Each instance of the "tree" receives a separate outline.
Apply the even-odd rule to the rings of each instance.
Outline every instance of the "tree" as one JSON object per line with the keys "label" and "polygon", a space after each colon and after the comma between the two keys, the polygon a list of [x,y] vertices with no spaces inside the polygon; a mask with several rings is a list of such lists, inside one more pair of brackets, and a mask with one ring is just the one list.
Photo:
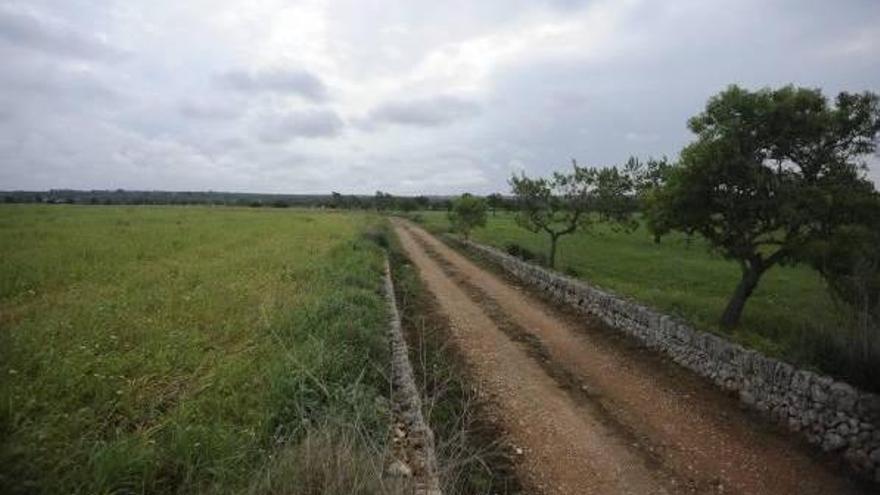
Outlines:
{"label": "tree", "polygon": [[652,232],[654,241],[659,244],[663,234],[668,232],[668,222],[663,215],[664,211],[653,206],[657,192],[665,183],[672,165],[668,161],[666,157],[659,159],[650,158],[644,163],[635,157],[631,157],[623,167],[634,179],[640,210],[643,214],[648,230]]}
{"label": "tree", "polygon": [[485,226],[486,222],[486,203],[484,199],[466,193],[454,200],[448,216],[454,230],[461,233],[468,240],[470,233],[474,228]]}
{"label": "tree", "polygon": [[374,206],[376,210],[381,212],[389,209],[392,207],[394,199],[390,193],[386,193],[381,191],[376,191],[374,198]]}
{"label": "tree", "polygon": [[345,207],[345,202],[342,194],[338,192],[332,191],[331,198],[330,207],[336,209],[340,209]]}
{"label": "tree", "polygon": [[[850,189],[843,199],[846,203],[845,207],[850,213],[849,217],[836,223],[824,236],[810,243],[798,255],[816,269],[826,281],[833,297],[849,306],[859,318],[858,327],[870,331],[880,330],[880,244],[880,195],[875,190],[865,189]],[[864,344],[859,350],[866,351],[872,346]]]}
{"label": "tree", "polygon": [[509,180],[518,208],[516,220],[519,225],[534,233],[545,232],[550,238],[549,266],[555,267],[558,238],[575,232],[578,228],[589,229],[596,222],[606,221],[627,228],[633,228],[632,215],[635,205],[633,198],[633,180],[628,174],[622,173],[615,167],[602,169],[581,167],[573,160],[573,170],[569,173],[554,172],[550,178],[528,178],[524,173]]}
{"label": "tree", "polygon": [[397,198],[395,208],[403,212],[411,212],[418,209],[418,204],[415,199],[412,198],[402,197]]}
{"label": "tree", "polygon": [[853,191],[873,188],[864,177],[864,156],[874,151],[880,124],[880,106],[877,95],[840,93],[832,107],[819,90],[787,86],[776,90],[764,89],[752,92],[735,86],[731,87],[710,99],[704,111],[690,120],[688,125],[698,138],[682,151],[679,163],[669,171],[666,184],[656,191],[654,205],[665,229],[701,234],[722,256],[740,263],[741,277],[721,317],[721,326],[730,328],[738,324],[746,302],[767,270],[777,264],[803,261],[800,255],[811,243],[830,240],[836,226],[846,224],[854,212],[847,196]]}
{"label": "tree", "polygon": [[429,209],[430,203],[430,199],[426,196],[420,195],[415,197],[415,202],[419,210],[425,210]]}
{"label": "tree", "polygon": [[503,196],[499,193],[492,193],[487,198],[487,203],[492,212],[493,218],[496,214],[497,208],[502,206],[504,202]]}

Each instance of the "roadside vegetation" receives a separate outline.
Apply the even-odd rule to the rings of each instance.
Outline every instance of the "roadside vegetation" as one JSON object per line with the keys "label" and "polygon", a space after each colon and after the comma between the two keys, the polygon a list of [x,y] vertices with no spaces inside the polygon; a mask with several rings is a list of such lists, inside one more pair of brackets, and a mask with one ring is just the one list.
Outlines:
{"label": "roadside vegetation", "polygon": [[0,210],[0,482],[4,493],[382,493],[382,457],[388,429],[386,309],[381,290],[382,250],[361,233],[381,218],[369,213],[328,214],[301,211],[189,207],[2,206]]}

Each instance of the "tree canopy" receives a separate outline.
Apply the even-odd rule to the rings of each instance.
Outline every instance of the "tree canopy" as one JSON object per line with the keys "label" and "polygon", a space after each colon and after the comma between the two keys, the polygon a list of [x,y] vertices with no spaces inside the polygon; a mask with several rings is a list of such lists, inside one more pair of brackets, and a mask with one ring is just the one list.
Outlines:
{"label": "tree canopy", "polygon": [[689,127],[696,135],[696,140],[682,150],[679,163],[669,170],[665,184],[656,192],[652,206],[664,229],[701,234],[720,254],[741,264],[742,278],[721,319],[722,326],[730,327],[738,323],[746,301],[767,269],[779,263],[803,261],[803,252],[816,242],[834,242],[833,234],[841,226],[858,221],[860,199],[874,194],[873,184],[865,178],[864,157],[875,150],[880,124],[880,103],[876,94],[840,93],[832,106],[819,90],[787,86],[776,90],[766,89],[751,91],[733,85],[709,100],[704,111],[689,121]]}
{"label": "tree canopy", "polygon": [[474,228],[485,226],[487,214],[487,208],[485,199],[466,193],[453,201],[451,210],[448,215],[453,229],[462,234],[467,240]]}
{"label": "tree canopy", "polygon": [[573,160],[573,168],[569,173],[555,172],[548,178],[529,178],[523,173],[510,179],[511,188],[516,199],[517,213],[516,220],[519,225],[534,233],[545,232],[550,238],[549,266],[554,267],[558,240],[561,236],[570,234],[581,228],[588,228],[595,222],[608,221],[627,227],[633,227],[632,217],[635,207],[632,195],[634,184],[633,177],[614,168],[595,168],[581,167]]}

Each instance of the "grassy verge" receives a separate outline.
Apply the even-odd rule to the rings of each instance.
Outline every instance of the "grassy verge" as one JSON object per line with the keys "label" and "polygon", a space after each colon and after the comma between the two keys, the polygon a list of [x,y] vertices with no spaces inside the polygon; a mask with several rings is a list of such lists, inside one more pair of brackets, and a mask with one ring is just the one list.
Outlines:
{"label": "grassy verge", "polygon": [[[557,266],[558,270],[643,302],[662,311],[682,317],[701,329],[718,333],[764,353],[841,377],[872,390],[880,390],[880,369],[877,365],[880,353],[876,345],[866,351],[863,347],[866,340],[859,332],[853,318],[833,302],[818,274],[806,267],[775,267],[765,275],[747,304],[740,327],[729,333],[716,324],[740,276],[739,266],[710,252],[703,240],[670,235],[657,245],[644,228],[630,234],[617,232],[600,225],[593,233],[578,233],[560,239]],[[529,232],[515,224],[512,214],[499,212],[497,216],[490,216],[486,227],[472,232],[473,240],[505,249],[515,244],[535,253],[547,253],[549,242],[546,236]],[[436,232],[449,230],[445,212],[419,212],[423,225]],[[876,344],[877,338],[867,340]]]}
{"label": "grassy verge", "polygon": [[448,320],[439,312],[434,300],[421,283],[417,270],[404,255],[395,237],[391,235],[390,250],[395,287],[417,383],[422,391],[425,417],[435,435],[441,482],[444,493],[452,495],[463,494],[507,494],[520,493],[521,489],[512,471],[512,463],[500,441],[500,432],[486,418],[483,402],[469,383],[466,369],[449,333]]}
{"label": "grassy verge", "polygon": [[374,493],[382,491],[379,473],[386,426],[386,310],[381,294],[382,252],[360,234],[364,226],[380,221],[374,216],[323,214],[298,211],[187,207],[78,207],[12,206],[0,208],[0,484],[6,493],[333,493]]}

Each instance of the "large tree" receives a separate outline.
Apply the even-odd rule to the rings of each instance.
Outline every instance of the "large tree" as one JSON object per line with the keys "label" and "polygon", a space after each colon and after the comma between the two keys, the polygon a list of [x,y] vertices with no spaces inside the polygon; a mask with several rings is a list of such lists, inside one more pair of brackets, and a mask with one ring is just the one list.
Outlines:
{"label": "large tree", "polygon": [[800,261],[805,247],[822,240],[830,241],[836,226],[851,222],[854,212],[850,195],[855,191],[870,191],[874,186],[864,178],[864,157],[875,150],[880,123],[880,106],[877,95],[840,93],[832,106],[819,90],[793,87],[752,91],[732,86],[711,99],[702,113],[689,120],[689,128],[697,135],[696,140],[682,151],[679,163],[669,172],[666,182],[655,195],[653,205],[664,228],[702,235],[722,256],[739,262],[742,275],[721,318],[722,327],[731,327],[738,324],[746,302],[767,270],[780,263]]}
{"label": "large tree", "polygon": [[548,234],[550,240],[549,265],[554,268],[559,237],[574,233],[578,229],[588,229],[597,221],[612,221],[619,225],[632,226],[631,216],[635,208],[633,193],[634,184],[632,178],[615,167],[607,168],[595,168],[581,167],[573,160],[573,170],[567,173],[555,172],[548,178],[529,178],[523,173],[511,177],[510,183],[517,207],[516,222],[531,232]]}

